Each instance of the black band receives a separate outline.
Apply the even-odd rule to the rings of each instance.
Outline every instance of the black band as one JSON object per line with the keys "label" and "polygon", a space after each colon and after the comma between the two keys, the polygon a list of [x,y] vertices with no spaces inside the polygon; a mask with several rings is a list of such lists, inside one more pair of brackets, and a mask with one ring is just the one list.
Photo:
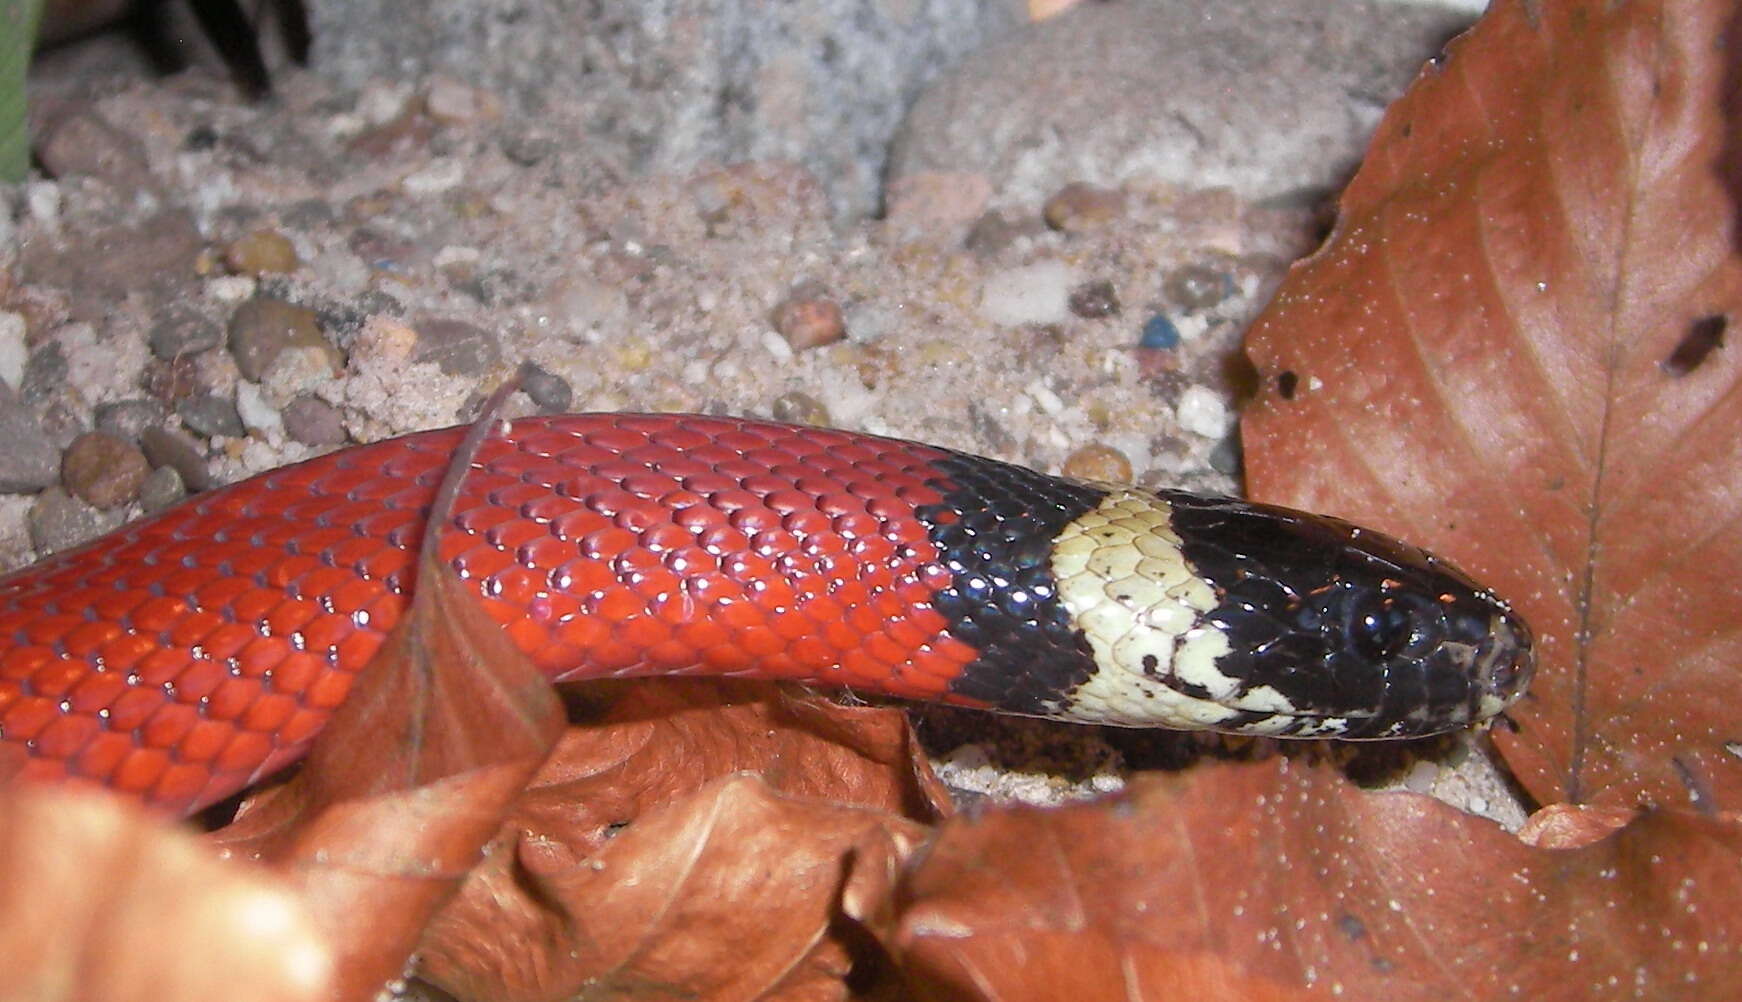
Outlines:
{"label": "black band", "polygon": [[931,603],[948,621],[950,635],[980,651],[950,686],[952,692],[1012,713],[1042,715],[1057,709],[1069,692],[1097,671],[1087,640],[1060,602],[1051,563],[1054,540],[1065,526],[1101,504],[1105,490],[966,454],[953,454],[932,464],[942,475],[928,484],[945,496],[943,502],[916,510],[951,577],[950,586],[935,593]]}

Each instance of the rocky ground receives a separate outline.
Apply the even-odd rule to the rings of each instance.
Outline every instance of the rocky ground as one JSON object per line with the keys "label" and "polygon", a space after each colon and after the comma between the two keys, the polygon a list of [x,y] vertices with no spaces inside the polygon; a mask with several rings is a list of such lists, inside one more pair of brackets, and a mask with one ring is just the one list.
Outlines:
{"label": "rocky ground", "polygon": [[[317,3],[315,65],[279,73],[275,99],[250,106],[217,69],[152,79],[120,40],[102,39],[44,57],[32,85],[39,174],[0,198],[0,567],[17,567],[207,487],[350,444],[467,420],[502,378],[523,374],[512,412],[639,409],[764,415],[920,439],[1074,475],[1237,491],[1241,333],[1293,258],[1310,249],[1379,112],[1466,17],[1439,9],[1316,3],[1090,3],[1035,25],[1014,5],[935,1],[830,4],[756,19],[678,0],[602,14],[503,2],[385,6]],[[959,747],[950,776],[958,788],[1037,798],[1116,785],[1122,763],[1167,758],[1127,737],[1022,726],[936,711],[925,722],[939,745]],[[1493,807],[1502,796],[1492,784],[1456,798]],[[1443,782],[1433,770],[1407,775],[1415,787]]]}

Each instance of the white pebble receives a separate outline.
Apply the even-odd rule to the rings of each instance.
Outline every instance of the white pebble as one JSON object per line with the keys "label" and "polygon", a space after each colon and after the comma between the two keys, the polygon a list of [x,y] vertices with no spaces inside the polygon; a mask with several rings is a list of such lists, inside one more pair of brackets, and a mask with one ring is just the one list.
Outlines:
{"label": "white pebble", "polygon": [[367,122],[362,116],[351,113],[339,113],[328,118],[325,123],[326,132],[329,138],[340,141],[348,139],[362,132],[367,126]]}
{"label": "white pebble", "polygon": [[0,381],[13,390],[17,390],[21,384],[28,355],[28,350],[25,343],[26,325],[23,315],[11,312],[0,312]]}
{"label": "white pebble", "polygon": [[258,282],[253,276],[221,276],[208,279],[205,284],[206,295],[218,303],[239,303],[252,297],[257,289]]}
{"label": "white pebble", "polygon": [[792,347],[776,330],[764,328],[761,332],[761,344],[778,360],[782,362],[789,362],[793,360],[794,354]]}
{"label": "white pebble", "polygon": [[51,231],[58,231],[61,194],[58,184],[51,181],[31,181],[26,184],[26,202],[31,216]]}
{"label": "white pebble", "polygon": [[899,326],[899,318],[895,311],[873,303],[859,303],[848,307],[845,314],[845,323],[848,339],[865,344],[880,339]]}
{"label": "white pebble", "polygon": [[1183,393],[1177,406],[1177,415],[1180,425],[1189,432],[1211,439],[1221,439],[1230,429],[1232,416],[1224,402],[1218,394],[1204,387],[1195,386],[1189,388]]}
{"label": "white pebble", "polygon": [[1037,379],[1033,381],[1025,387],[1025,391],[1046,414],[1056,418],[1065,408],[1065,403],[1059,396],[1041,381]]}
{"label": "white pebble", "polygon": [[408,175],[401,181],[401,187],[407,194],[420,195],[436,194],[450,190],[459,185],[464,177],[464,166],[457,160],[449,158],[438,158],[423,168]]}
{"label": "white pebble", "polygon": [[1182,341],[1192,341],[1202,336],[1209,328],[1209,319],[1202,315],[1185,315],[1173,319],[1174,326]]}
{"label": "white pebble", "polygon": [[383,125],[398,117],[405,109],[412,90],[409,83],[386,83],[377,81],[365,86],[354,111],[372,125]]}
{"label": "white pebble", "polygon": [[474,264],[481,259],[481,253],[477,248],[459,245],[447,245],[438,250],[432,259],[432,263],[438,268],[445,268],[459,264]]}
{"label": "white pebble", "polygon": [[1006,326],[1061,323],[1067,320],[1069,292],[1076,281],[1075,271],[1061,261],[1047,260],[1025,266],[1004,270],[989,277],[982,288],[980,307],[981,314],[995,324]]}
{"label": "white pebble", "polygon": [[238,382],[236,392],[237,412],[245,426],[270,438],[283,435],[282,415],[267,402],[257,384],[244,380]]}

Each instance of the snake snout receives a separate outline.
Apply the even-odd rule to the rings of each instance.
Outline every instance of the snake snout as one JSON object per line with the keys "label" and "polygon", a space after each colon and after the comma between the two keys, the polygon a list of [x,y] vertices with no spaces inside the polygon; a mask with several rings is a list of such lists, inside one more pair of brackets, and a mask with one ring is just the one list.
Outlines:
{"label": "snake snout", "polygon": [[1531,633],[1524,621],[1508,608],[1502,607],[1491,619],[1488,638],[1479,650],[1474,670],[1474,681],[1478,689],[1479,702],[1476,708],[1476,719],[1486,719],[1498,715],[1522,696],[1535,673],[1535,658]]}

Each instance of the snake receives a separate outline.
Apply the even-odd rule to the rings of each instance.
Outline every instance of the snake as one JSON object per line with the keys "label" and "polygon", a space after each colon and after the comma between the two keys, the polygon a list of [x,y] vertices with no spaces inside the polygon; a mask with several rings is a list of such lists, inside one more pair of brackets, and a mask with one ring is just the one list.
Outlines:
{"label": "snake", "polygon": [[[1342,520],[1233,498],[1063,478],[937,446],[834,429],[702,415],[599,413],[516,418],[477,451],[433,545],[510,641],[553,680],[695,675],[772,679],[1082,723],[1290,737],[1407,738],[1461,728],[1497,717],[1522,694],[1534,669],[1529,628],[1508,604],[1441,557]],[[24,779],[101,785],[171,813],[194,813],[297,762],[407,610],[433,498],[466,428],[456,426],[346,448],[209,491],[0,578],[0,753],[11,752]]]}

